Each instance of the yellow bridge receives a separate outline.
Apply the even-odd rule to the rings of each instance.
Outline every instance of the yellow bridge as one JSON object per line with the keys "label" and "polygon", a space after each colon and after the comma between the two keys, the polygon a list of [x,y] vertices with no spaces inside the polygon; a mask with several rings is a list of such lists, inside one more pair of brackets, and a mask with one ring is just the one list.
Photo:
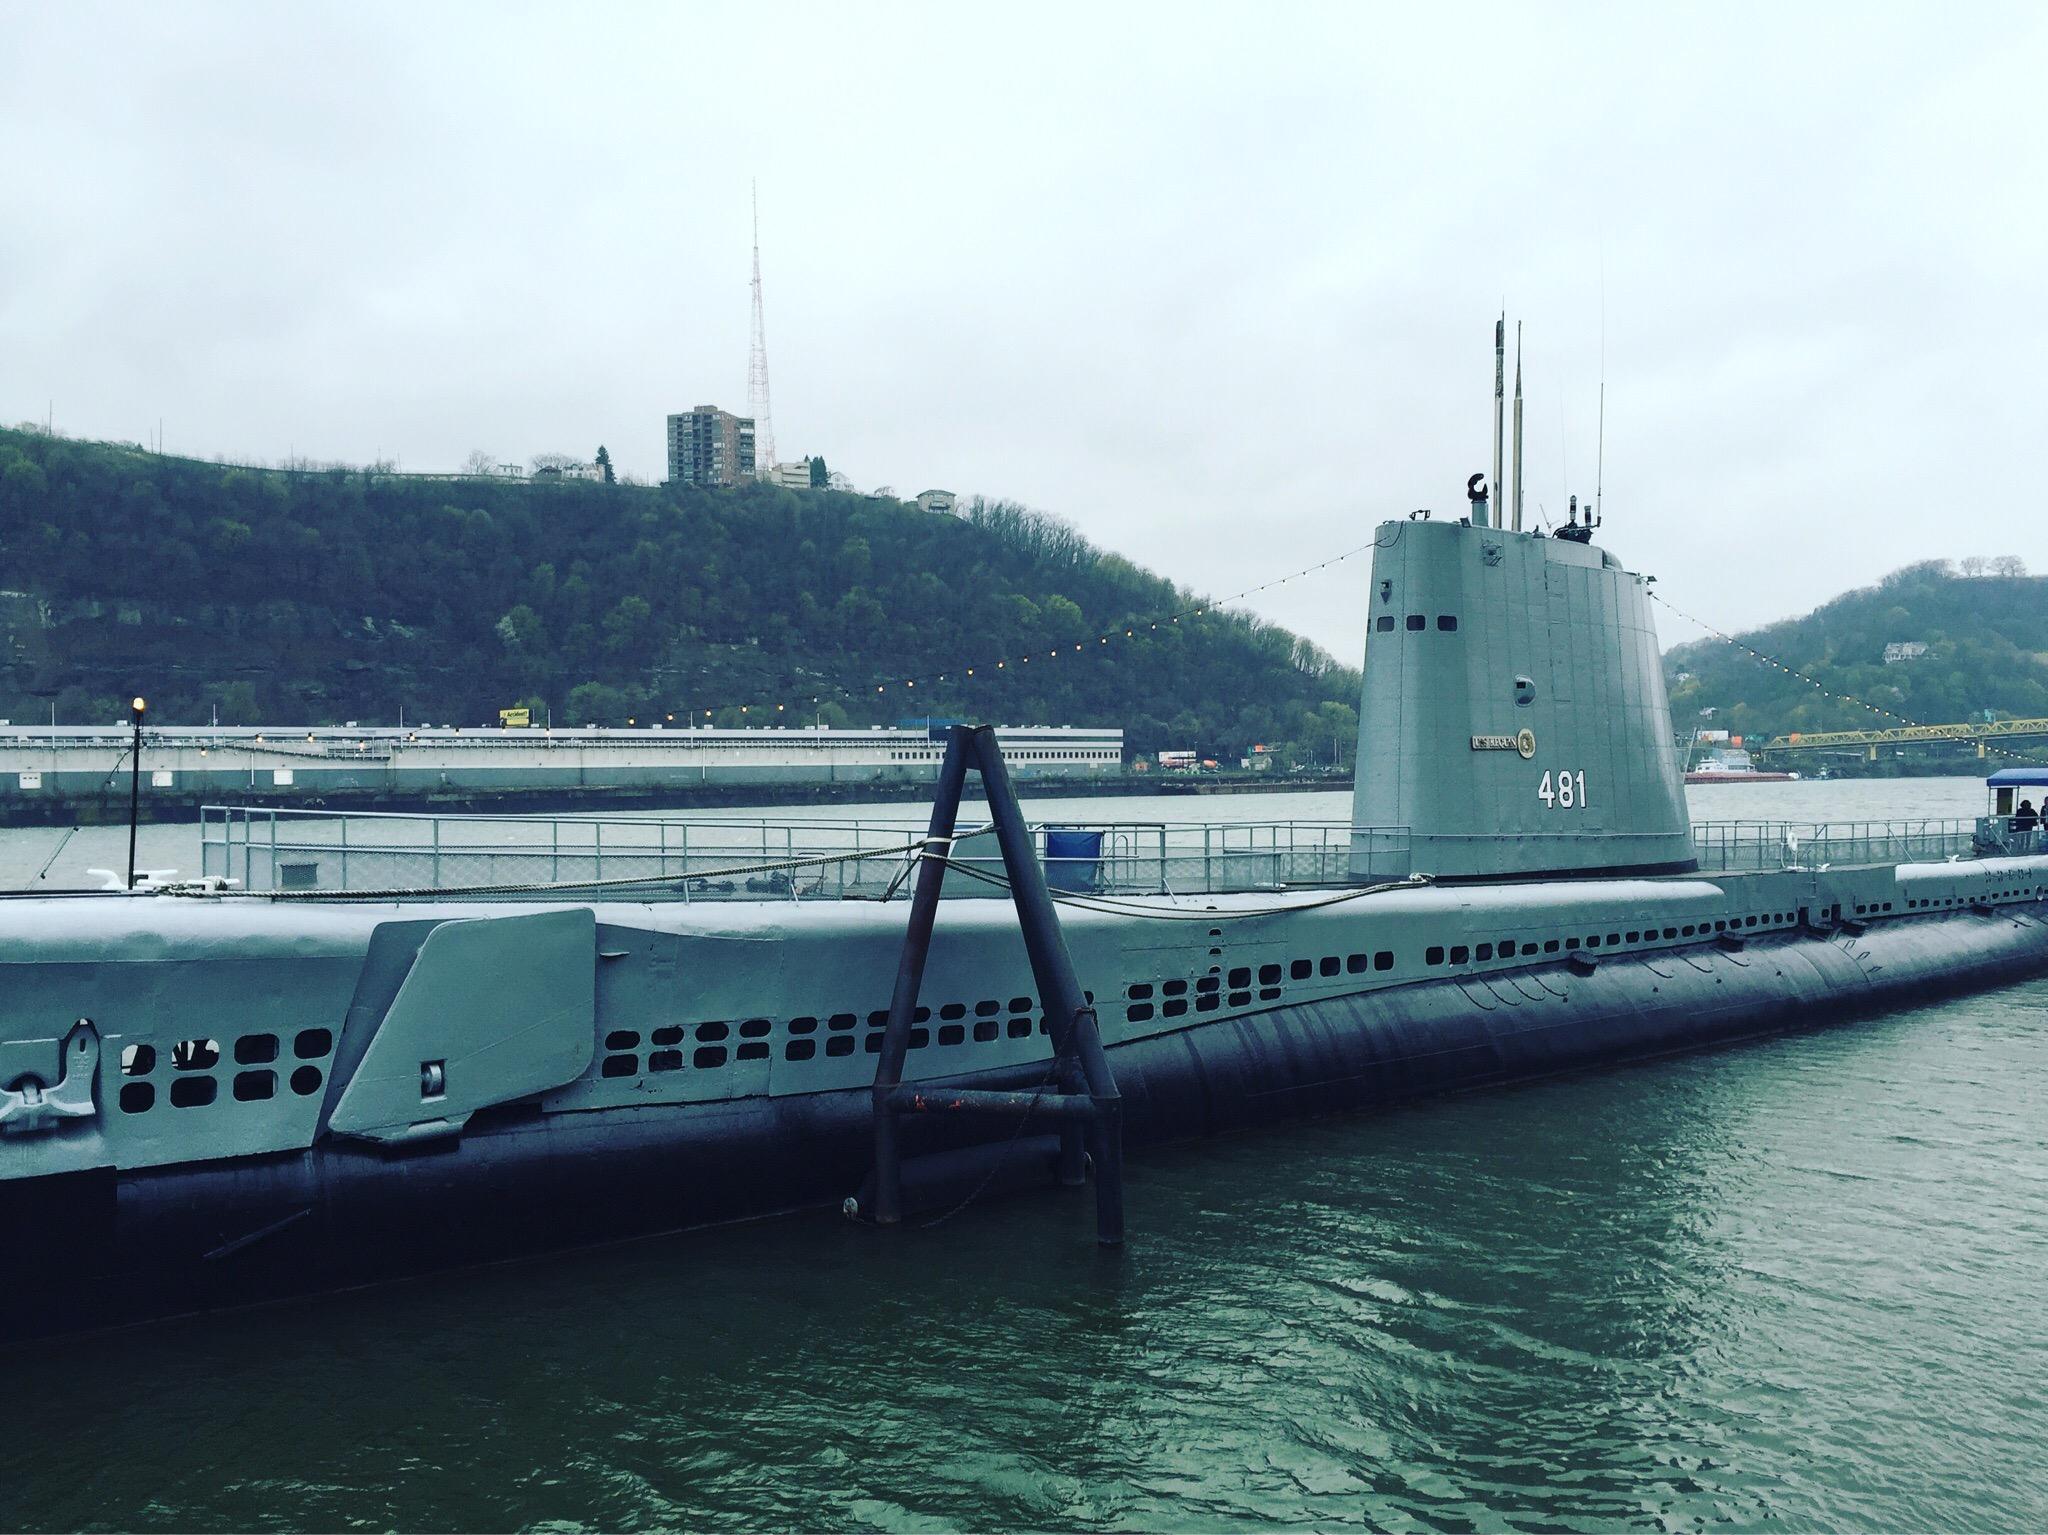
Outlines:
{"label": "yellow bridge", "polygon": [[1980,757],[1986,755],[1985,742],[2006,738],[2048,736],[2048,717],[1981,722],[1903,727],[1879,730],[1793,733],[1777,736],[1755,749],[1760,753],[1830,749],[1835,750],[1860,749],[1873,761],[1881,746],[1951,742],[1975,743]]}

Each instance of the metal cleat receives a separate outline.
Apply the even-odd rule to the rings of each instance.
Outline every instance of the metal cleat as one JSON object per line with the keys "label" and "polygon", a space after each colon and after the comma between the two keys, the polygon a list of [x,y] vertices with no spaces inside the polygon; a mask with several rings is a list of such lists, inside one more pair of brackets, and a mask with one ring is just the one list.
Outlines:
{"label": "metal cleat", "polygon": [[54,1087],[47,1087],[32,1077],[24,1079],[16,1089],[0,1089],[0,1134],[33,1134],[52,1129],[62,1120],[95,1116],[94,1090],[100,1058],[100,1039],[91,1020],[80,1018],[66,1037],[61,1048],[62,1077]]}

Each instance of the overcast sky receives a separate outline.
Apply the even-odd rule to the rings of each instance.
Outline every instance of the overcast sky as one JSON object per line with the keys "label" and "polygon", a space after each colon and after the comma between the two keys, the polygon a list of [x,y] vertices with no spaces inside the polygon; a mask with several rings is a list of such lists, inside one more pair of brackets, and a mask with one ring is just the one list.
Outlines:
{"label": "overcast sky", "polygon": [[[775,441],[784,459],[818,452],[862,486],[985,492],[1065,515],[1097,542],[1215,595],[1358,545],[1376,521],[1421,506],[1460,515],[1464,477],[1489,461],[1494,313],[1526,322],[1529,516],[1592,493],[1604,307],[1607,543],[1680,605],[1726,627],[1789,615],[1919,557],[2014,553],[2048,571],[2042,460],[2048,235],[2048,7],[1666,7],[958,6],[67,5],[0,1],[0,421],[44,416],[72,435],[148,440],[201,457],[399,459],[404,468],[453,469],[475,447],[512,459],[607,444],[623,472],[662,478],[664,414],[702,402],[746,408],[750,180],[758,177]],[[1363,561],[1264,594],[1256,606],[1357,664]]]}

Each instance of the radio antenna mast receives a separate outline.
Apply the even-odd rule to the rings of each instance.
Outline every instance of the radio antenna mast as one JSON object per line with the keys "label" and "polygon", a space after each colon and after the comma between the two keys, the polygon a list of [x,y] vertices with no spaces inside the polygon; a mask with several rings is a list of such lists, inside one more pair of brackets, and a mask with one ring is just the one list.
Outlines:
{"label": "radio antenna mast", "polygon": [[1594,523],[1597,527],[1602,521],[1601,509],[1604,486],[1604,407],[1605,385],[1605,313],[1604,260],[1603,256],[1600,277],[1600,359],[1599,410],[1596,444],[1596,490],[1594,512]]}
{"label": "radio antenna mast", "polygon": [[1597,527],[1601,522],[1600,510],[1604,485],[1604,362],[1603,358],[1603,376],[1600,384],[1599,399],[1599,419],[1596,454],[1596,490],[1594,520]]}
{"label": "radio antenna mast", "polygon": [[1513,474],[1512,526],[1514,531],[1521,532],[1523,523],[1524,487],[1523,452],[1523,412],[1524,402],[1522,376],[1521,345],[1522,322],[1518,321],[1517,335],[1515,385],[1513,408],[1512,470]]}
{"label": "radio antenna mast", "polygon": [[748,405],[755,422],[756,474],[763,479],[772,477],[775,457],[765,340],[765,330],[758,225],[758,197],[756,184],[750,182],[753,221],[752,296],[752,340],[748,379]]}

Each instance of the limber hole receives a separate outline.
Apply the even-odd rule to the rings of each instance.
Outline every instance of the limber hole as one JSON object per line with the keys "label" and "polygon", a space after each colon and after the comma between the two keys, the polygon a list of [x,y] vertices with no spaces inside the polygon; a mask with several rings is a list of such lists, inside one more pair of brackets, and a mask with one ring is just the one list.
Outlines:
{"label": "limber hole", "polygon": [[210,1076],[195,1076],[175,1079],[170,1087],[170,1101],[172,1105],[180,1108],[209,1105],[217,1098],[218,1082]]}
{"label": "limber hole", "polygon": [[265,1033],[241,1036],[235,1043],[234,1052],[236,1063],[246,1065],[261,1065],[276,1061],[279,1051],[277,1036]]}
{"label": "limber hole", "polygon": [[[172,1047],[172,1062],[174,1069],[181,1071],[207,1070],[217,1064],[220,1058],[220,1046],[216,1040],[202,1038],[177,1041]],[[178,1102],[174,1094],[173,1101]]]}

